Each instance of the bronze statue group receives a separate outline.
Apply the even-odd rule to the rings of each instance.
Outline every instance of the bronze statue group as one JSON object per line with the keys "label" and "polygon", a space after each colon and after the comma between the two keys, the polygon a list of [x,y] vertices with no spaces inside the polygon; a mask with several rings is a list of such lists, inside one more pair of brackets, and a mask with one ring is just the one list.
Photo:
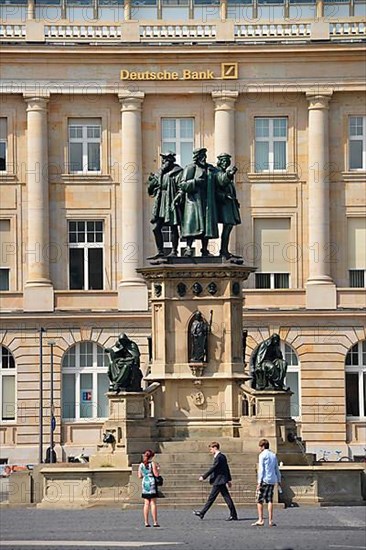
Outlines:
{"label": "bronze statue group", "polygon": [[207,151],[204,147],[193,150],[193,162],[187,165],[184,169],[176,163],[176,154],[171,151],[161,154],[162,160],[162,166],[157,173],[151,173],[147,183],[149,196],[154,197],[154,202],[151,221],[157,250],[156,254],[148,259],[156,259],[165,257],[162,228],[167,226],[171,228],[172,249],[169,256],[178,256],[179,239],[186,241],[187,245],[184,254],[185,258],[194,256],[193,244],[195,239],[201,239],[201,256],[209,256],[208,244],[210,239],[217,239],[219,235],[218,224],[223,224],[220,247],[220,256],[227,260],[236,256],[229,252],[229,240],[233,226],[241,223],[240,214],[240,205],[237,199],[234,181],[234,177],[237,170],[235,166],[231,168],[231,156],[227,153],[218,154],[216,167],[207,162]]}

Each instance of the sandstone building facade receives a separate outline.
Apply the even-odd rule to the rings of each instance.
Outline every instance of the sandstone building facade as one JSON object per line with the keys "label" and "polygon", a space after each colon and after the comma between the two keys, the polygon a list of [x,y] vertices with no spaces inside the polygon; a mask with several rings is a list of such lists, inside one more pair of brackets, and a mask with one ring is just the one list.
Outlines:
{"label": "sandstone building facade", "polygon": [[[293,413],[308,449],[335,459],[338,451],[353,458],[363,455],[366,442],[366,360],[365,301],[366,271],[366,122],[364,61],[365,1],[334,2],[323,0],[182,2],[118,0],[8,0],[0,6],[1,77],[0,156],[0,296],[1,304],[0,423],[1,461],[34,463],[40,456],[40,419],[43,423],[44,448],[48,445],[52,415],[56,422],[54,433],[59,460],[82,449],[91,454],[99,441],[106,412],[107,371],[105,350],[122,330],[140,345],[145,372],[148,368],[148,337],[152,331],[148,289],[136,270],[154,250],[150,219],[152,205],[144,184],[150,172],[159,169],[159,153],[174,149],[179,163],[188,164],[194,147],[207,147],[209,161],[215,164],[218,153],[229,152],[238,168],[236,184],[243,222],[232,237],[232,247],[257,269],[243,288],[243,322],[248,332],[246,353],[247,371],[252,353],[263,339],[278,331],[289,366],[287,383],[293,391]],[[211,398],[218,420],[225,404]],[[51,354],[53,367],[53,412],[50,407]],[[42,367],[42,401],[40,405],[40,362]],[[211,252],[218,253],[218,243],[211,242]],[[172,243],[166,231],[166,248]]]}

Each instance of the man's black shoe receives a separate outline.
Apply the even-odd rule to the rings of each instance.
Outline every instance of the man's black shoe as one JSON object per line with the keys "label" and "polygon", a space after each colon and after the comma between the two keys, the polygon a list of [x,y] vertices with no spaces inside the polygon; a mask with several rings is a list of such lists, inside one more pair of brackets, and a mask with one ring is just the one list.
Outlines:
{"label": "man's black shoe", "polygon": [[203,514],[199,511],[194,510],[193,513],[194,515],[200,517],[198,518],[203,519],[204,515],[203,517]]}
{"label": "man's black shoe", "polygon": [[231,516],[227,518],[226,521],[237,521],[238,519],[238,517],[235,517]]}

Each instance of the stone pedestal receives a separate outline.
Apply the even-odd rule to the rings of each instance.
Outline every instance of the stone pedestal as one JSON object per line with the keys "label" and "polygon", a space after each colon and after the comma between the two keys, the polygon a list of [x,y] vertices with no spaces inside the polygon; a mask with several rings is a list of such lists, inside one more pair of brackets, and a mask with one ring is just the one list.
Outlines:
{"label": "stone pedestal", "polygon": [[153,422],[150,416],[149,404],[150,400],[150,393],[145,391],[139,392],[122,392],[118,394],[112,393],[107,394],[109,402],[109,416],[103,427],[103,431],[112,433],[115,439],[115,446],[113,451],[111,445],[102,444],[98,446],[98,452],[90,458],[90,468],[111,467],[124,468],[133,463],[139,462],[141,458],[141,453],[151,446],[152,430]]}
{"label": "stone pedestal", "polygon": [[[188,437],[207,438],[232,437],[239,425],[240,409],[241,402],[239,384],[248,378],[244,371],[242,341],[242,283],[254,269],[246,266],[222,262],[221,258],[178,258],[170,263],[138,269],[151,286],[152,330],[153,359],[148,380],[161,383],[161,389],[154,400],[154,408],[159,436],[163,440]],[[207,322],[212,318],[211,331],[208,336],[207,362],[191,363],[188,332],[193,315],[198,309]]]}
{"label": "stone pedestal", "polygon": [[288,391],[260,390],[255,390],[247,386],[242,386],[243,398],[246,402],[246,409],[247,415],[241,417],[242,435],[245,441],[245,447],[247,451],[258,451],[258,443],[261,438],[265,438],[269,441],[271,450],[277,454],[279,460],[287,464],[301,464],[308,465],[312,463],[312,456],[306,454],[301,443],[297,443],[292,436],[297,436],[297,428],[295,420],[291,418],[290,403],[292,392]]}

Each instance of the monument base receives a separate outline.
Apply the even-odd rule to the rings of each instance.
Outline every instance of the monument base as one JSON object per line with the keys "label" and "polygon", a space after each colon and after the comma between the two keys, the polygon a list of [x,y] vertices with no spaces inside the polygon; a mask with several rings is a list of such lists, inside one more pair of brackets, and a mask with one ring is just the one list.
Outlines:
{"label": "monument base", "polygon": [[258,443],[261,438],[265,438],[269,441],[271,450],[277,454],[279,460],[287,465],[312,465],[314,456],[306,453],[302,443],[297,435],[297,426],[295,421],[291,416],[290,401],[292,392],[288,391],[264,390],[255,390],[246,385],[242,385],[243,399],[245,403],[246,415],[241,417],[241,431],[242,437],[245,441],[246,450],[251,451],[258,451]]}

